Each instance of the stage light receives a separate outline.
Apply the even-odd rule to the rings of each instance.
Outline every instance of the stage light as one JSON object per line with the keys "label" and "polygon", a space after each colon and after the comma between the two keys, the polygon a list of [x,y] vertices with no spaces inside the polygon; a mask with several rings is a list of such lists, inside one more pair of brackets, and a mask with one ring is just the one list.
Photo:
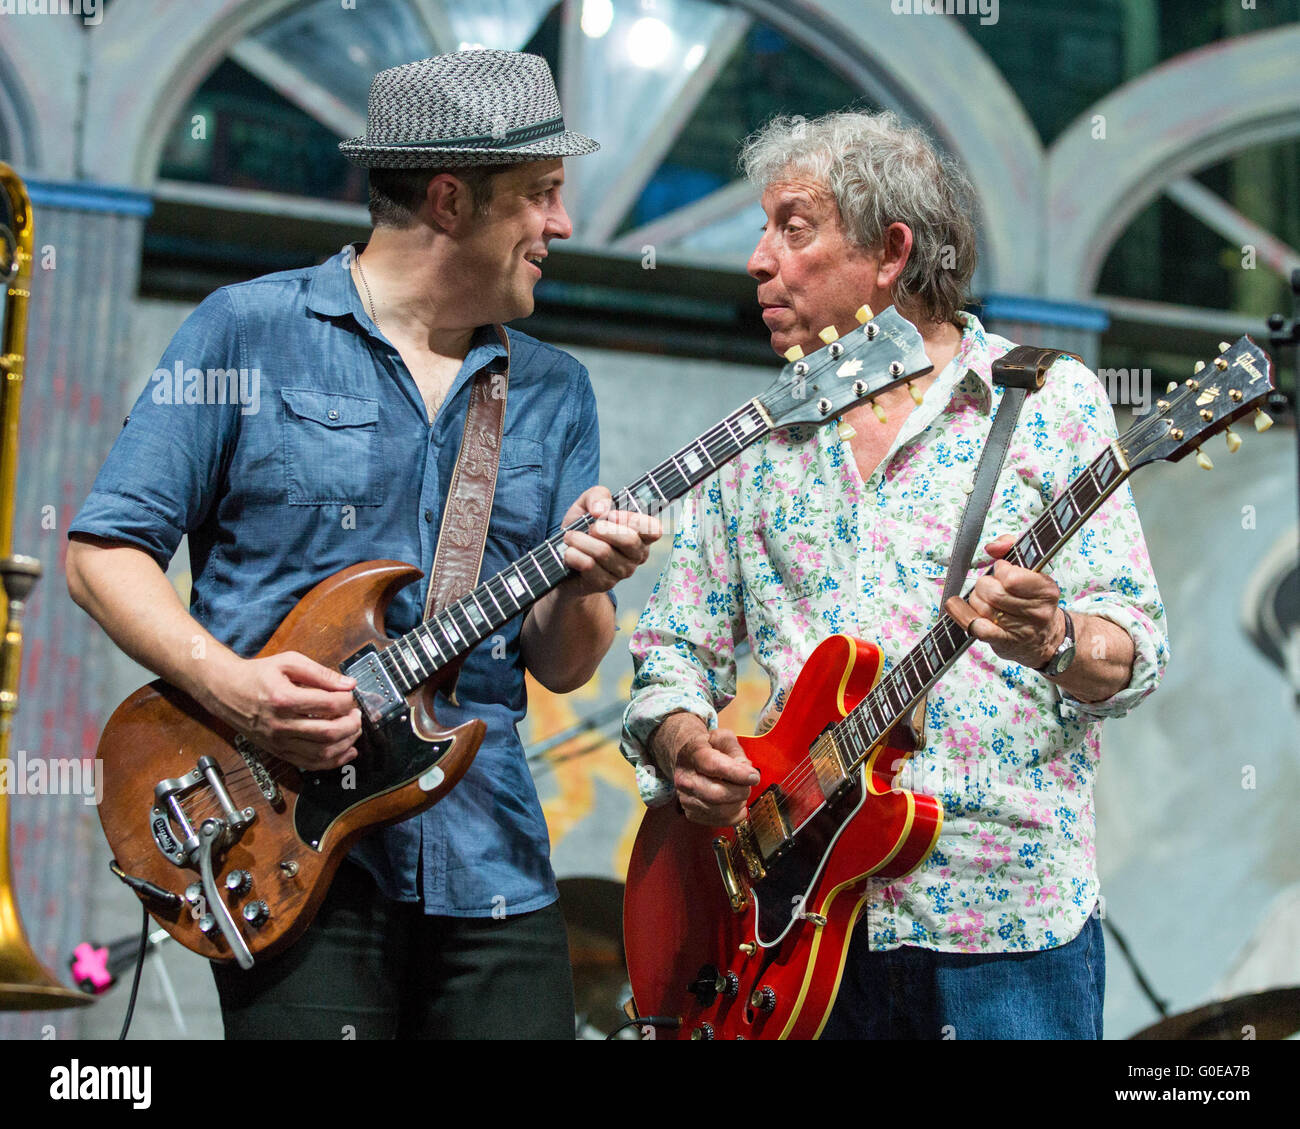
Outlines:
{"label": "stage light", "polygon": [[647,69],[657,67],[664,61],[672,47],[673,33],[663,22],[653,17],[645,17],[635,22],[628,33],[627,48],[630,60],[634,65]]}
{"label": "stage light", "polygon": [[582,12],[580,22],[581,29],[589,37],[595,39],[603,37],[609,30],[613,22],[614,12],[611,0],[583,0]]}

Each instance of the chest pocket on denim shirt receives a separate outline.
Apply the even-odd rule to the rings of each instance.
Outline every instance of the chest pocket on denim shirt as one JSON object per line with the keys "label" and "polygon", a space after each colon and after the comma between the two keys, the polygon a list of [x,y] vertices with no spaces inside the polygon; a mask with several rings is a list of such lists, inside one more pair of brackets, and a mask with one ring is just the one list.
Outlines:
{"label": "chest pocket on denim shirt", "polygon": [[522,549],[531,549],[546,536],[552,492],[543,486],[543,446],[538,440],[506,435],[503,440],[489,533],[508,539]]}
{"label": "chest pocket on denim shirt", "polygon": [[307,505],[330,503],[377,505],[383,501],[383,488],[377,465],[380,455],[378,440],[378,400],[316,390],[284,388],[280,390],[285,407],[283,430],[287,498],[288,504]]}

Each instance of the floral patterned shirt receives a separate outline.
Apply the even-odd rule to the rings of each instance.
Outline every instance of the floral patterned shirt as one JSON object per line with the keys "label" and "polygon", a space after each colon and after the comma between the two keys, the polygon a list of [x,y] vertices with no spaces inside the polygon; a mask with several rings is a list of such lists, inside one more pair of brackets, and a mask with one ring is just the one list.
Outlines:
{"label": "floral patterned shirt", "polygon": [[[951,548],[1001,393],[991,381],[991,363],[1013,346],[967,314],[959,351],[907,419],[888,454],[865,483],[835,424],[774,431],[702,483],[685,499],[669,559],[631,641],[636,676],[624,720],[623,751],[636,768],[641,797],[651,806],[672,796],[644,743],[666,715],[685,709],[716,728],[717,713],[736,693],[736,643],[746,638],[772,689],[757,731],[770,727],[813,648],[832,632],[875,640],[889,670],[937,620]],[[1165,619],[1131,491],[1123,484],[1047,566],[1071,612],[1101,616],[1123,627],[1134,639],[1135,659],[1129,685],[1104,702],[1083,704],[1031,669],[1001,659],[983,642],[972,645],[929,693],[926,745],[903,770],[900,786],[939,797],[946,813],[938,844],[921,868],[900,880],[872,880],[866,912],[859,922],[875,951],[906,944],[955,953],[1041,950],[1065,944],[1079,933],[1098,898],[1093,800],[1102,718],[1121,716],[1155,689],[1169,656]],[[982,547],[1002,533],[1020,534],[1117,433],[1104,388],[1086,366],[1062,357],[1023,407],[963,591],[992,562]]]}

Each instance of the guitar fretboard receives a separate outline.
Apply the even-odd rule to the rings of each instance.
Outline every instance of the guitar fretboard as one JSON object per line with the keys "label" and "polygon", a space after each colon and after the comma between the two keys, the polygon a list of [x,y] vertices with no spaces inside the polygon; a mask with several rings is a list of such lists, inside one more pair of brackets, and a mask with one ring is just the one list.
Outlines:
{"label": "guitar fretboard", "polygon": [[[403,694],[409,693],[454,659],[464,655],[573,573],[564,562],[564,533],[587,530],[597,519],[585,516],[564,527],[524,556],[380,651],[378,659]],[[754,399],[612,497],[615,510],[655,515],[768,431],[768,422]]]}
{"label": "guitar fretboard", "polygon": [[[876,685],[860,704],[831,729],[838,746],[853,753],[852,761],[844,766],[847,773],[857,767],[877,744],[909,712],[919,697],[928,691],[974,641],[949,614],[941,612],[938,622]],[[1004,559],[1014,565],[1038,571],[1051,559],[1105,499],[1122,483],[1129,473],[1115,443],[1111,444],[1055,501],[1014,544]]]}

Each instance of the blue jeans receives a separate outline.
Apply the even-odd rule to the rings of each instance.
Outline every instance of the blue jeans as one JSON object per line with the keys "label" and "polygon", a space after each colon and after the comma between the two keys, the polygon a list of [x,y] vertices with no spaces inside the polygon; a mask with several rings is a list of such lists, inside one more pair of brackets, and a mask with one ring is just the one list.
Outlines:
{"label": "blue jeans", "polygon": [[859,928],[852,939],[837,999],[821,1037],[828,1039],[1101,1039],[1105,973],[1104,940],[1100,921],[1094,911],[1075,940],[1050,950],[993,954],[944,953],[908,946],[885,952],[869,952],[866,928]]}

